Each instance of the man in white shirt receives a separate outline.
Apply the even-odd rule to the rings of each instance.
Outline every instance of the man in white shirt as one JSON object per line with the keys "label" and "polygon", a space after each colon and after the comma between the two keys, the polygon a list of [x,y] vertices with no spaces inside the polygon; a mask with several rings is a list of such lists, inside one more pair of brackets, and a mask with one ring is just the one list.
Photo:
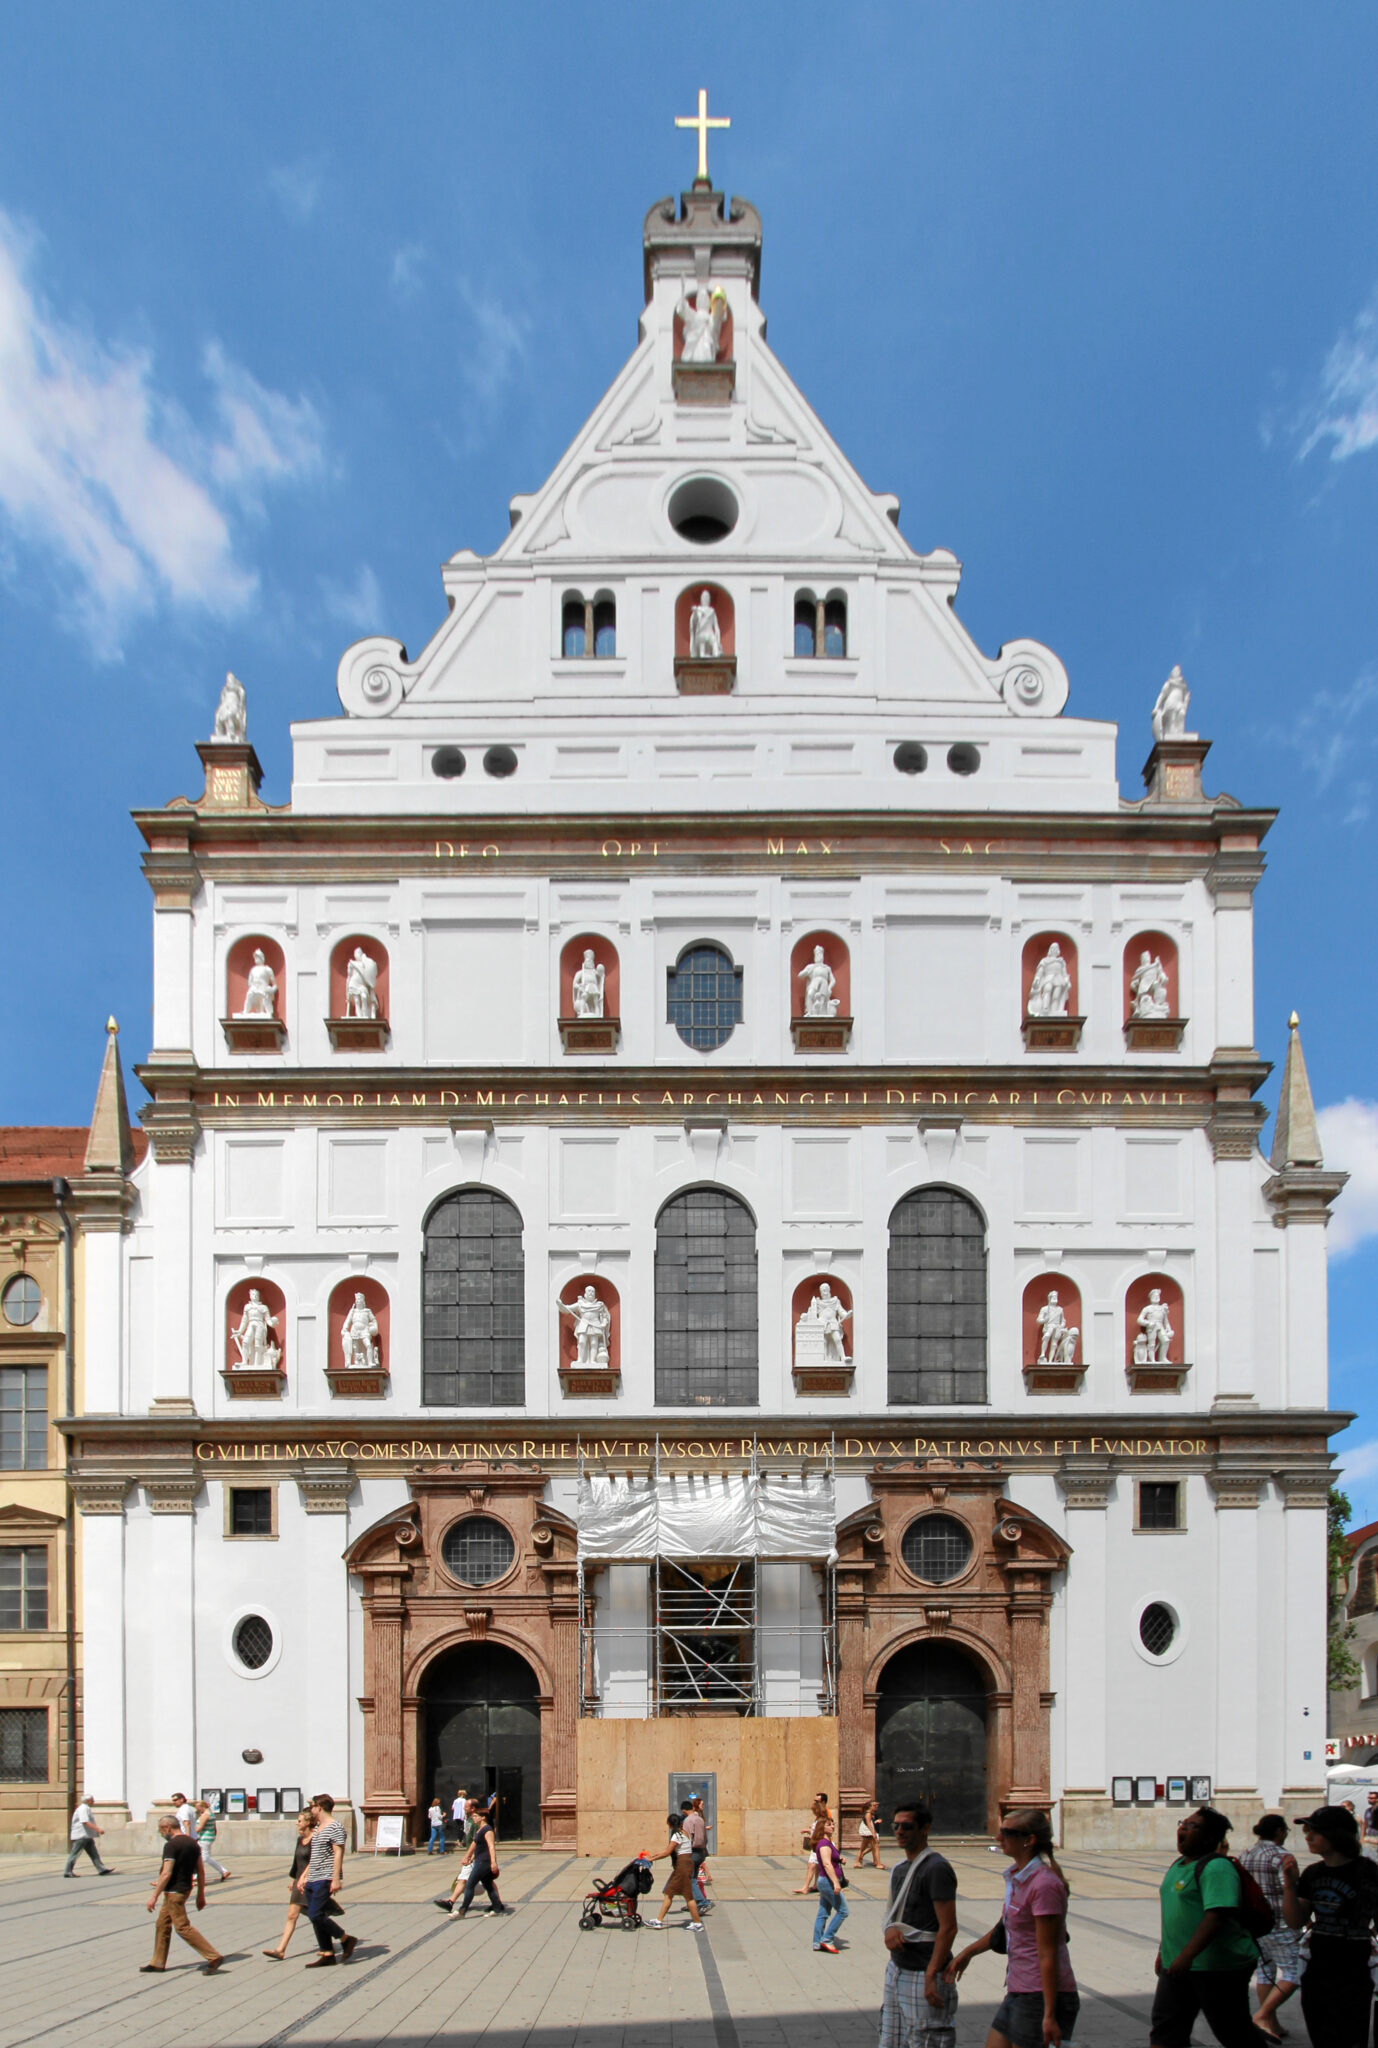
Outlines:
{"label": "man in white shirt", "polygon": [[184,1792],[176,1792],[171,1796],[179,1831],[195,1841],[197,1834],[197,1817],[195,1807]]}
{"label": "man in white shirt", "polygon": [[451,1816],[456,1833],[458,1844],[464,1844],[468,1803],[464,1789],[460,1789],[456,1793],[452,1803]]}
{"label": "man in white shirt", "polygon": [[65,1878],[75,1877],[74,1866],[79,1855],[84,1853],[89,1856],[99,1875],[113,1874],[111,1867],[104,1864],[96,1845],[96,1839],[104,1832],[94,1821],[90,1793],[84,1793],[73,1814],[70,1830],[70,1851],[63,1874]]}

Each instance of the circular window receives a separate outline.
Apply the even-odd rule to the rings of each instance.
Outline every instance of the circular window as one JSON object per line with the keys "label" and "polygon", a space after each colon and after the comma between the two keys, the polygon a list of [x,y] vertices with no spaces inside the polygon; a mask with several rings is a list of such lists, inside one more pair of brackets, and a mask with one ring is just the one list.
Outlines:
{"label": "circular window", "polygon": [[901,1551],[904,1562],[913,1574],[925,1583],[938,1585],[947,1583],[961,1576],[970,1562],[973,1546],[969,1531],[961,1521],[946,1514],[931,1514],[920,1517],[909,1525],[902,1538]]}
{"label": "circular window", "polygon": [[479,1516],[468,1518],[454,1525],[446,1532],[442,1544],[442,1558],[446,1568],[454,1578],[468,1585],[485,1585],[503,1577],[515,1558],[515,1546],[507,1527],[492,1518]]}
{"label": "circular window", "polygon": [[488,775],[500,778],[509,776],[515,772],[518,764],[516,752],[509,746],[498,745],[487,748],[483,761],[484,770]]}
{"label": "circular window", "polygon": [[1154,1601],[1144,1608],[1139,1621],[1139,1638],[1144,1647],[1151,1657],[1162,1658],[1170,1650],[1177,1636],[1177,1619],[1170,1607],[1164,1603]]}
{"label": "circular window", "polygon": [[267,1620],[259,1614],[251,1614],[244,1617],[235,1628],[232,1639],[234,1651],[241,1664],[250,1671],[258,1671],[268,1662],[274,1647],[273,1631]]}
{"label": "circular window", "polygon": [[467,764],[464,752],[458,746],[445,746],[437,749],[433,754],[431,764],[433,772],[437,777],[444,779],[456,779],[464,774]]}
{"label": "circular window", "polygon": [[671,525],[681,538],[695,545],[712,545],[724,539],[736,526],[738,515],[737,499],[727,485],[716,477],[699,477],[684,482],[673,492],[668,505],[668,515]]}
{"label": "circular window", "polygon": [[29,1326],[37,1319],[41,1303],[41,1294],[37,1284],[31,1276],[24,1274],[11,1280],[3,1292],[3,1310],[5,1318],[12,1326]]}
{"label": "circular window", "polygon": [[978,771],[980,766],[980,754],[977,747],[969,743],[957,743],[950,747],[947,754],[947,766],[952,773],[963,776],[972,775]]}
{"label": "circular window", "polygon": [[894,749],[893,764],[898,771],[907,775],[914,775],[924,772],[928,764],[927,750],[920,742],[911,741],[901,743]]}

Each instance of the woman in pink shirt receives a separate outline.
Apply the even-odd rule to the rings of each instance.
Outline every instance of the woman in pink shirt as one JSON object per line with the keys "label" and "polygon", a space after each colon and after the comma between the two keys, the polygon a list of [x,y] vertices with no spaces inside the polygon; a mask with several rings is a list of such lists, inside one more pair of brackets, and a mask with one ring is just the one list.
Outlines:
{"label": "woman in pink shirt", "polygon": [[1001,1922],[953,1958],[949,1975],[958,1979],[974,1956],[993,1949],[1007,1953],[1006,1996],[993,2017],[986,2048],[1057,2048],[1072,2037],[1080,2003],[1067,1950],[1066,1925],[1068,1886],[1054,1856],[1049,1816],[1042,1810],[1029,1808],[1012,1811],[998,1830],[1002,1846],[1014,1859],[1005,1874],[1006,1900]]}

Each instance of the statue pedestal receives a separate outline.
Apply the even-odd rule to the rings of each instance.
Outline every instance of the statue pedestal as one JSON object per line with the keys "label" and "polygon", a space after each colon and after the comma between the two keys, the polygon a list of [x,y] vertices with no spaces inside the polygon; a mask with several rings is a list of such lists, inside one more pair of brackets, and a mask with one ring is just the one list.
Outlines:
{"label": "statue pedestal", "polygon": [[334,1051],[380,1051],[385,1049],[389,1034],[389,1027],[386,1018],[333,1017],[324,1019]]}
{"label": "statue pedestal", "polygon": [[1132,1362],[1125,1368],[1131,1394],[1146,1394],[1166,1392],[1181,1393],[1191,1368],[1188,1364],[1163,1363],[1141,1364]]}
{"label": "statue pedestal", "polygon": [[232,1399],[273,1400],[281,1399],[285,1391],[287,1373],[282,1368],[254,1370],[241,1368],[222,1368],[221,1377],[228,1397]]}
{"label": "statue pedestal", "polygon": [[825,1336],[821,1325],[802,1319],[795,1327],[793,1373],[796,1390],[800,1394],[821,1395],[846,1395],[850,1393],[854,1375],[854,1362],[851,1358],[836,1359],[827,1357]]}
{"label": "statue pedestal", "polygon": [[222,1030],[229,1050],[238,1053],[276,1053],[281,1051],[286,1041],[286,1027],[282,1020],[274,1017],[222,1018]]}
{"label": "statue pedestal", "polygon": [[1022,1025],[1023,1042],[1026,1050],[1074,1050],[1078,1049],[1085,1020],[1085,1016],[1054,1016],[1048,1017],[1025,1015]]}
{"label": "statue pedestal", "polygon": [[1078,1391],[1084,1379],[1086,1368],[1084,1363],[1066,1364],[1034,1361],[1025,1363],[1023,1368],[1026,1390],[1030,1393],[1057,1393]]}
{"label": "statue pedestal", "polygon": [[1184,735],[1178,738],[1157,740],[1142,770],[1148,800],[1152,802],[1200,803],[1204,801],[1202,773],[1204,761],[1212,742],[1202,740],[1196,735]]}
{"label": "statue pedestal", "polygon": [[389,1376],[386,1368],[352,1367],[325,1367],[325,1376],[332,1398],[383,1398],[389,1390]]}
{"label": "statue pedestal", "polygon": [[1186,1020],[1178,1017],[1141,1018],[1131,1017],[1125,1021],[1124,1034],[1126,1048],[1132,1050],[1159,1050],[1176,1051],[1180,1048]]}
{"label": "statue pedestal", "polygon": [[848,1049],[853,1020],[849,1015],[831,1017],[797,1016],[791,1018],[791,1030],[795,1051],[842,1052]]}
{"label": "statue pedestal", "polygon": [[676,360],[672,366],[672,379],[674,395],[677,402],[684,405],[726,405],[731,402],[735,387],[735,362],[731,360],[701,364]]}
{"label": "statue pedestal", "polygon": [[612,1053],[616,1050],[620,1029],[620,1021],[617,1017],[605,1016],[600,1018],[572,1016],[561,1016],[558,1021],[562,1045],[565,1053]]}
{"label": "statue pedestal", "polygon": [[735,655],[704,659],[676,657],[673,668],[679,694],[690,695],[713,694],[730,694],[734,691],[737,664]]}
{"label": "statue pedestal", "polygon": [[205,772],[205,789],[196,809],[263,809],[257,797],[263,771],[254,750],[247,741],[222,741],[198,742],[197,751]]}
{"label": "statue pedestal", "polygon": [[576,1363],[559,1366],[558,1371],[563,1394],[567,1398],[607,1398],[617,1395],[620,1382],[620,1369],[612,1366],[580,1365]]}

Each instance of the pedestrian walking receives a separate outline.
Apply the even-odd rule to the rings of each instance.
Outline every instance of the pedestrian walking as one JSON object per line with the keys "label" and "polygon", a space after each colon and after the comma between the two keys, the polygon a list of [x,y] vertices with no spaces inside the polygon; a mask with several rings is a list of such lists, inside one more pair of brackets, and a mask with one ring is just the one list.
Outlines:
{"label": "pedestrian walking", "polygon": [[1373,1989],[1369,1971],[1372,1936],[1378,1920],[1378,1871],[1362,1854],[1355,1820],[1343,1807],[1321,1807],[1299,1821],[1309,1854],[1319,1859],[1306,1867],[1295,1881],[1284,1880],[1284,1915],[1290,1928],[1307,1933],[1308,1955],[1301,1981],[1301,2008],[1313,2048],[1368,2048]]}
{"label": "pedestrian walking", "polygon": [[453,1897],[457,1894],[460,1881],[464,1878],[464,1890],[461,1903],[451,1906],[451,1918],[462,1919],[467,1915],[477,1888],[481,1885],[489,1898],[489,1914],[503,1915],[509,1912],[500,1898],[496,1882],[499,1875],[496,1834],[489,1816],[485,1812],[478,1819],[472,1841],[455,1882]]}
{"label": "pedestrian walking", "polygon": [[[283,1931],[276,1947],[262,1949],[263,1955],[273,1960],[283,1960],[304,1907],[303,1882],[309,1862],[314,1826],[309,1807],[297,1815],[297,1839],[289,1871],[288,1909]],[[338,1916],[338,1904],[332,1897],[328,1910]]]}
{"label": "pedestrian walking", "polygon": [[428,1855],[435,1853],[444,1854],[446,1849],[445,1826],[445,1813],[437,1792],[433,1797],[428,1813],[429,1835],[427,1850]]}
{"label": "pedestrian walking", "polygon": [[878,2048],[954,2048],[958,1990],[948,1967],[956,1932],[956,1875],[949,1861],[928,1845],[933,1813],[926,1805],[916,1802],[896,1808],[891,1824],[904,1857],[890,1872],[888,1908],[882,1928],[888,1954]]}
{"label": "pedestrian walking", "polygon": [[100,1875],[114,1874],[111,1867],[104,1864],[95,1841],[105,1832],[95,1821],[92,1809],[91,1795],[85,1792],[73,1813],[69,1831],[70,1848],[63,1874],[64,1878],[73,1878],[75,1874],[74,1866],[79,1856],[87,1854]]}
{"label": "pedestrian walking", "polygon": [[815,1795],[812,1805],[812,1817],[809,1827],[801,1831],[804,1848],[807,1852],[806,1884],[796,1889],[796,1895],[804,1895],[813,1891],[816,1885],[818,1864],[817,1843],[825,1821],[832,1821],[826,1793],[821,1792]]}
{"label": "pedestrian walking", "polygon": [[878,1849],[879,1829],[879,1806],[877,1801],[871,1800],[867,1804],[858,1824],[858,1851],[857,1864],[858,1870],[869,1854],[873,1868],[881,1869]]}
{"label": "pedestrian walking", "polygon": [[1240,1855],[1240,1864],[1254,1878],[1274,1915],[1274,1932],[1258,1936],[1260,1955],[1255,1981],[1259,2002],[1253,2024],[1275,2040],[1283,2039],[1283,2031],[1276,2017],[1279,2008],[1294,1994],[1303,1972],[1298,1938],[1285,1919],[1285,1878],[1295,1886],[1299,1872],[1294,1857],[1283,1848],[1289,1831],[1283,1815],[1269,1812],[1254,1825],[1255,1844]]}
{"label": "pedestrian walking", "polygon": [[842,1867],[843,1859],[833,1839],[830,1821],[819,1838],[816,1851],[818,1858],[817,1888],[819,1901],[813,1932],[813,1948],[816,1953],[839,1954],[835,1937],[848,1916],[848,1907],[842,1892],[847,1882]]}
{"label": "pedestrian walking", "polygon": [[684,1814],[676,1812],[667,1815],[668,1847],[649,1860],[653,1862],[667,1856],[670,1862],[670,1872],[665,1883],[660,1915],[645,1922],[647,1927],[659,1930],[663,1927],[674,1897],[683,1897],[689,1910],[692,1929],[695,1933],[702,1933],[703,1927],[692,1883],[692,1848],[688,1835],[683,1831]]}
{"label": "pedestrian walking", "polygon": [[1048,1813],[1029,1807],[1009,1812],[998,1831],[1000,1848],[1014,1859],[1005,1873],[1005,1903],[1000,1922],[956,1956],[950,1968],[954,1981],[960,1978],[974,1956],[998,1947],[1001,1934],[1007,1959],[1005,1997],[992,2020],[986,2048],[1056,2048],[1072,2039],[1080,2004],[1067,1946],[1068,1883],[1056,1860]]}
{"label": "pedestrian walking", "polygon": [[1361,1822],[1361,1833],[1362,1853],[1371,1860],[1378,1862],[1378,1790],[1371,1790],[1368,1795],[1367,1804]]}
{"label": "pedestrian walking", "polygon": [[334,1797],[325,1793],[312,1798],[309,1809],[313,1830],[310,1853],[302,1888],[304,1908],[317,1940],[317,1953],[305,1967],[334,1966],[334,1940],[338,1934],[341,1945],[340,1962],[347,1962],[357,1946],[357,1937],[344,1933],[331,1909],[342,1886],[346,1835],[343,1825],[333,1819]]}
{"label": "pedestrian walking", "polygon": [[707,1843],[706,1822],[702,1809],[703,1804],[702,1795],[693,1795],[686,1803],[683,1830],[690,1842],[692,1854],[691,1886],[694,1898],[701,1910],[706,1910],[709,1904],[701,1882],[701,1872],[707,1857]]}
{"label": "pedestrian walking", "polygon": [[223,1957],[190,1922],[187,1913],[187,1901],[194,1888],[197,1911],[205,1909],[204,1873],[200,1848],[194,1837],[180,1829],[174,1815],[163,1815],[157,1825],[164,1844],[161,1866],[146,1908],[151,1913],[158,1909],[152,1961],[140,1967],[142,1973],[162,1973],[166,1969],[172,1931],[176,1931],[180,1938],[205,1958],[205,1974],[214,1974],[222,1965]]}
{"label": "pedestrian walking", "polygon": [[1249,1982],[1258,1964],[1259,1946],[1241,1919],[1243,1892],[1239,1872],[1223,1850],[1230,1823],[1226,1816],[1206,1806],[1184,1817],[1177,1827],[1178,1857],[1165,1874],[1160,1886],[1161,1927],[1150,2035],[1153,2048],[1189,2048],[1194,2020],[1202,2016],[1223,2048],[1254,2048],[1269,2036],[1254,2026],[1249,2009]]}
{"label": "pedestrian walking", "polygon": [[209,1803],[203,1799],[195,1803],[195,1838],[201,1847],[203,1864],[218,1873],[219,1882],[223,1882],[232,1876],[232,1872],[216,1860],[211,1853],[216,1840],[217,1830],[216,1816]]}
{"label": "pedestrian walking", "polygon": [[465,1789],[460,1789],[455,1794],[451,1807],[451,1817],[456,1833],[457,1842],[462,1846],[466,1841],[466,1817],[469,1804]]}
{"label": "pedestrian walking", "polygon": [[194,1837],[196,1830],[196,1808],[184,1792],[174,1792],[171,1802],[178,1827],[182,1833]]}

